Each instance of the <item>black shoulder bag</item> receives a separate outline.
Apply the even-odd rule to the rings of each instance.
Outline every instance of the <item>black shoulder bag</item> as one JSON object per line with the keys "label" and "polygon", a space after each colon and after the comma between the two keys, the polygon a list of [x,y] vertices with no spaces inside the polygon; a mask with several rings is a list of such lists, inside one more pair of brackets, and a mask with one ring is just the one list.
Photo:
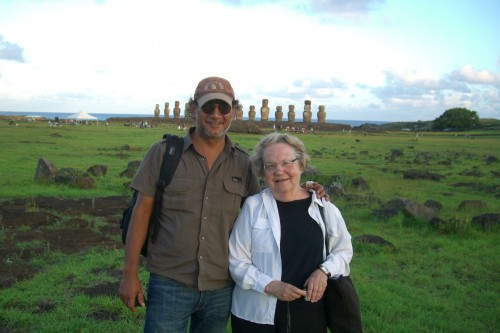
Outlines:
{"label": "black shoulder bag", "polygon": [[[338,333],[362,333],[362,327],[360,305],[358,296],[351,279],[349,276],[341,276],[337,279],[329,278],[327,283],[327,287],[324,294],[325,312],[327,325],[331,332]],[[328,252],[328,238],[326,232],[326,222],[325,223],[325,247]],[[323,207],[318,205],[323,221],[326,221],[324,215]]]}

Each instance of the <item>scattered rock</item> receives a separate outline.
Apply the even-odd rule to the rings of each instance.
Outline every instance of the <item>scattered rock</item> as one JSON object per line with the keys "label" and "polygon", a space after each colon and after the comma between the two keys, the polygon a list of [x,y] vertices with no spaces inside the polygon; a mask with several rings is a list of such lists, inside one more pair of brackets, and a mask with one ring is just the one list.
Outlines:
{"label": "scattered rock", "polygon": [[448,160],[439,161],[438,164],[447,166],[451,166],[452,165],[452,161],[448,159]]}
{"label": "scattered rock", "polygon": [[[44,182],[54,182],[58,184],[63,184],[82,189],[91,189],[95,188],[95,180],[89,177],[89,175],[73,168],[62,168],[58,170],[57,169],[52,162],[44,158],[39,158],[34,177],[35,181]],[[89,173],[95,176],[101,175],[104,176],[107,171],[107,167],[103,165],[93,165],[88,170]]]}
{"label": "scattered rock", "polygon": [[316,167],[309,165],[303,172],[303,176],[306,178],[308,178],[312,176],[319,175],[319,172]]}
{"label": "scattered rock", "polygon": [[377,204],[381,204],[381,200],[378,198],[372,195],[365,195],[355,194],[349,193],[351,194],[344,194],[345,199],[350,202],[358,205],[371,204],[375,203]]}
{"label": "scattered rock", "polygon": [[487,230],[492,228],[497,227],[500,225],[500,214],[496,213],[486,213],[488,214],[477,215],[479,216],[474,216],[471,221],[471,224],[480,226],[483,230]]}
{"label": "scattered rock", "polygon": [[342,197],[345,193],[342,184],[338,182],[333,182],[329,187],[329,192],[332,196],[337,197]]}
{"label": "scattered rock", "polygon": [[398,211],[398,212],[403,210],[405,206],[405,205],[408,200],[403,198],[394,198],[396,199],[392,199],[385,203],[385,208],[394,210]]}
{"label": "scattered rock", "polygon": [[45,158],[40,158],[38,161],[35,173],[34,180],[40,182],[53,182],[55,176],[57,172],[57,169],[52,162]]}
{"label": "scattered rock", "polygon": [[443,205],[439,202],[435,200],[429,199],[426,202],[425,200],[424,206],[435,209],[437,211],[441,210],[443,207]]}
{"label": "scattered rock", "polygon": [[500,178],[500,172],[498,171],[491,171],[492,176],[495,178]]}
{"label": "scattered rock", "polygon": [[94,165],[90,167],[87,170],[88,173],[94,176],[105,176],[107,172],[107,166],[103,165]]}
{"label": "scattered rock", "polygon": [[473,168],[472,170],[468,171],[463,171],[459,174],[463,176],[478,177],[482,177],[484,174],[477,168]]}
{"label": "scattered rock", "polygon": [[62,184],[71,185],[71,184],[75,178],[79,177],[80,175],[75,169],[71,168],[63,168],[59,170],[58,170],[54,178],[55,182],[59,184]]}
{"label": "scattered rock", "polygon": [[360,243],[371,244],[379,245],[382,246],[387,247],[394,251],[396,250],[396,247],[390,242],[386,240],[379,236],[373,235],[360,235],[362,236],[355,237],[354,240]]}
{"label": "scattered rock", "polygon": [[137,161],[132,161],[128,163],[127,169],[123,171],[120,173],[120,177],[127,177],[132,178],[135,174],[140,165],[141,161],[139,160],[135,160]]}
{"label": "scattered rock", "polygon": [[51,300],[42,300],[37,303],[36,308],[34,311],[34,313],[39,314],[47,313],[52,311],[56,309],[57,308],[56,303],[55,301]]}
{"label": "scattered rock", "polygon": [[370,214],[378,218],[382,219],[387,220],[392,217],[398,214],[399,212],[399,210],[388,208],[384,208],[380,209],[374,209],[370,211]]}
{"label": "scattered rock", "polygon": [[498,158],[497,157],[492,155],[488,155],[485,160],[487,164],[490,164],[498,161]]}
{"label": "scattered rock", "polygon": [[487,205],[484,201],[480,200],[464,200],[459,204],[458,209],[459,210],[474,209],[478,209],[485,208]]}
{"label": "scattered rock", "polygon": [[70,184],[73,187],[81,189],[94,189],[96,184],[95,180],[93,178],[85,176],[81,177],[74,178]]}
{"label": "scattered rock", "polygon": [[436,210],[432,208],[427,207],[418,203],[414,201],[407,201],[403,210],[404,215],[413,219],[430,221],[434,218],[437,217]]}
{"label": "scattered rock", "polygon": [[475,188],[479,185],[476,183],[468,183],[460,182],[458,183],[450,184],[450,186],[455,187],[464,187]]}
{"label": "scattered rock", "polygon": [[390,160],[391,162],[395,160],[398,157],[402,157],[404,155],[403,150],[399,149],[392,149],[391,151]]}
{"label": "scattered rock", "polygon": [[359,190],[366,190],[368,189],[368,185],[366,181],[363,177],[358,177],[353,179],[352,180],[352,185]]}
{"label": "scattered rock", "polygon": [[94,189],[96,185],[96,181],[87,174],[75,169],[71,168],[61,168],[57,173],[54,178],[55,183],[61,184],[68,185],[75,188],[84,189]]}
{"label": "scattered rock", "polygon": [[445,178],[445,176],[435,173],[431,173],[427,171],[419,170],[409,170],[403,173],[403,175],[405,179],[424,179],[438,181],[443,178]]}
{"label": "scattered rock", "polygon": [[438,217],[434,217],[429,221],[428,222],[431,227],[435,229],[436,229],[440,226],[446,223],[445,221]]}

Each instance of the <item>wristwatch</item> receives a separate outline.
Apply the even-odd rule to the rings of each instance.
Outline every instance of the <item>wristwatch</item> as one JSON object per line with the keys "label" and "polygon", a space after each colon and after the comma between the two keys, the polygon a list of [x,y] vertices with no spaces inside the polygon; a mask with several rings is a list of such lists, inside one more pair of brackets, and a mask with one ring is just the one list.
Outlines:
{"label": "wristwatch", "polygon": [[324,273],[326,274],[328,278],[331,278],[331,273],[325,266],[321,264],[318,268]]}

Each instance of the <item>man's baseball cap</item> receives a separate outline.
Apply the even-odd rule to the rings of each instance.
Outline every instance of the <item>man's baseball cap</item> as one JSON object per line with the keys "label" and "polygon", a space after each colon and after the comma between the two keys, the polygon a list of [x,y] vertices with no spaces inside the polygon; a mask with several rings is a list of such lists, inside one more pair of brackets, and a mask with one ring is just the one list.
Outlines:
{"label": "man's baseball cap", "polygon": [[207,102],[216,99],[223,100],[231,106],[234,100],[234,93],[233,89],[230,84],[227,80],[219,77],[207,77],[199,82],[194,95],[194,99],[197,103],[200,108]]}

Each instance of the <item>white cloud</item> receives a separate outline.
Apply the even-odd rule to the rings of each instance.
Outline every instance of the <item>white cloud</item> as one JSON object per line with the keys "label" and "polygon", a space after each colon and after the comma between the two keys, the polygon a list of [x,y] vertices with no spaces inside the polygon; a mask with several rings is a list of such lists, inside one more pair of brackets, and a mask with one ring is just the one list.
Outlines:
{"label": "white cloud", "polygon": [[319,20],[323,22],[327,22],[331,20],[340,18],[354,21],[358,21],[366,18],[368,14],[382,5],[386,0],[352,0],[348,1],[340,0],[257,0],[216,0],[213,2],[220,2],[230,6],[241,8],[261,8],[273,6],[275,7],[286,8],[293,11],[300,12],[305,15],[313,15]]}
{"label": "white cloud", "polygon": [[399,79],[403,83],[409,86],[419,87],[423,89],[441,89],[441,78],[437,73],[433,73],[429,70],[425,69],[422,71],[407,71],[403,73],[395,73],[394,76]]}
{"label": "white cloud", "polygon": [[10,60],[20,62],[22,63],[26,61],[25,60],[23,54],[23,48],[22,48],[18,45],[4,40],[4,36],[0,36],[0,59]]}
{"label": "white cloud", "polygon": [[480,70],[475,70],[471,65],[467,65],[455,71],[450,75],[453,79],[473,84],[480,84],[489,85],[500,86],[500,74],[495,74],[491,72],[486,69]]}

